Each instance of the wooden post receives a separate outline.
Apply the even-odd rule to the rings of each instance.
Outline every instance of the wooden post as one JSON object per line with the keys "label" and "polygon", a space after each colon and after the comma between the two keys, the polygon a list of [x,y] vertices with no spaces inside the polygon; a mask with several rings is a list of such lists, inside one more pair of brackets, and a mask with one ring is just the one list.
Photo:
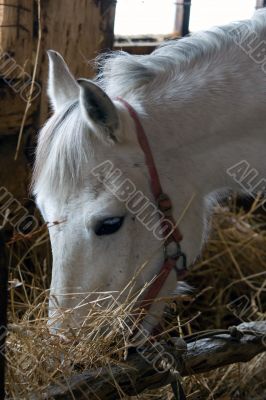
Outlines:
{"label": "wooden post", "polygon": [[5,343],[7,331],[7,304],[8,300],[7,296],[8,276],[8,261],[6,255],[6,251],[5,246],[6,238],[4,229],[0,229],[0,399],[3,400],[5,397]]}
{"label": "wooden post", "polygon": [[190,14],[191,4],[191,0],[184,0],[184,11],[183,15],[182,32],[182,36],[186,36],[189,32],[189,24]]}
{"label": "wooden post", "polygon": [[257,9],[261,8],[266,7],[266,0],[257,0],[256,3],[256,9]]}
{"label": "wooden post", "polygon": [[182,36],[186,36],[189,32],[189,23],[191,4],[191,0],[177,0],[176,5],[175,21],[174,28],[174,32],[175,32]]}

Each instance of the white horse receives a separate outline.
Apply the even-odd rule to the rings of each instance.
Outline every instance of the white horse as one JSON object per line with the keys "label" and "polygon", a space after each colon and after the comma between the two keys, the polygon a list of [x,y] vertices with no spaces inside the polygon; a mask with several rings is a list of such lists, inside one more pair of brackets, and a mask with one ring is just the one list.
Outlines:
{"label": "white horse", "polygon": [[[50,315],[57,315],[60,309],[74,308],[73,316],[79,325],[83,322],[90,307],[88,293],[109,292],[123,302],[128,294],[127,284],[134,277],[134,290],[138,291],[160,271],[164,258],[162,243],[156,236],[117,195],[104,184],[104,179],[112,172],[125,178],[153,204],[154,200],[144,154],[138,143],[135,124],[127,109],[117,96],[123,97],[135,109],[147,135],[164,191],[172,200],[174,217],[183,235],[181,246],[191,264],[199,254],[207,235],[206,211],[210,211],[222,189],[242,192],[244,179],[247,188],[255,192],[265,191],[266,157],[266,10],[256,12],[251,20],[232,24],[165,44],[149,55],[135,56],[119,52],[113,53],[102,62],[100,72],[96,80],[75,80],[61,56],[54,51],[49,52],[49,79],[48,92],[54,112],[39,135],[33,183],[37,203],[45,220],[61,222],[49,228],[53,255],[53,266],[51,288]],[[159,297],[169,296],[176,287],[176,272],[172,270],[160,291]],[[164,301],[153,304],[149,312],[151,329],[160,319],[164,305]],[[96,174],[98,166],[101,172]]]}

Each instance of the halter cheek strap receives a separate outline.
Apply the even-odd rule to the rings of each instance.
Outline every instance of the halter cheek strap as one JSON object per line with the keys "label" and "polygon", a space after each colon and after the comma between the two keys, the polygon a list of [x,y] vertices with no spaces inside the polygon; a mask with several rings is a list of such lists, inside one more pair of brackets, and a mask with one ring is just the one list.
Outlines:
{"label": "halter cheek strap", "polygon": [[180,243],[182,239],[182,235],[177,227],[172,214],[172,204],[170,198],[163,192],[158,173],[150,147],[148,140],[143,127],[135,110],[127,101],[119,97],[115,99],[122,103],[128,111],[135,124],[137,138],[140,146],[144,153],[145,157],[146,165],[149,171],[151,188],[152,192],[157,204],[158,208],[164,216],[161,221],[161,225],[164,241],[164,250],[165,258],[164,263],[159,273],[152,284],[149,287],[141,304],[141,308],[148,310],[155,299],[158,295],[171,271],[176,268],[177,276],[182,279],[185,276],[187,271],[186,266],[186,258],[180,247]]}

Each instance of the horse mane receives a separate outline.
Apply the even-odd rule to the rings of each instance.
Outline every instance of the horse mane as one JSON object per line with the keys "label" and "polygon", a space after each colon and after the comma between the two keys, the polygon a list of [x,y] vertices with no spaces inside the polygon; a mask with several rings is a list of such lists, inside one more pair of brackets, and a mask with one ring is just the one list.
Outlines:
{"label": "horse mane", "polygon": [[[266,16],[265,9],[255,11],[253,18],[249,20],[234,22],[221,27],[214,27],[206,31],[196,33],[186,37],[181,40],[170,40],[165,42],[149,55],[132,55],[122,51],[117,51],[101,55],[96,60],[96,64],[99,70],[97,81],[106,92],[112,97],[118,95],[127,97],[130,92],[137,91],[139,95],[149,86],[158,88],[173,79],[179,74],[186,73],[195,67],[198,69],[208,63],[215,62],[223,56],[222,50],[228,50],[232,49],[232,57],[234,57],[235,47],[235,40],[242,42],[246,39],[247,31],[259,33],[261,31],[266,29]],[[243,30],[244,25],[247,29]]]}
{"label": "horse mane", "polygon": [[[245,40],[246,31],[258,33],[266,28],[266,14],[264,10],[260,10],[255,13],[254,19],[232,23],[223,27],[213,28],[209,31],[196,33],[181,40],[166,42],[149,55],[131,55],[122,51],[105,54],[96,59],[99,72],[95,80],[107,93],[111,97],[121,96],[133,101],[134,107],[140,100],[145,103],[146,98],[150,102],[156,94],[166,90],[173,86],[173,82],[186,74],[191,75],[191,69],[197,72],[202,68],[213,68],[231,60],[235,60],[236,46],[235,41],[240,34],[240,41]],[[43,128],[39,137],[32,183],[32,187],[35,194],[44,187],[55,188],[61,188],[60,195],[62,199],[72,185],[77,186],[85,177],[86,166],[93,148],[94,135],[88,133],[89,127],[83,122],[79,105],[77,101],[68,105],[59,113],[52,116]],[[243,25],[248,29],[244,31],[240,30]],[[248,57],[241,49],[243,56]],[[185,84],[184,92],[188,91]],[[183,101],[179,91],[179,98]]]}

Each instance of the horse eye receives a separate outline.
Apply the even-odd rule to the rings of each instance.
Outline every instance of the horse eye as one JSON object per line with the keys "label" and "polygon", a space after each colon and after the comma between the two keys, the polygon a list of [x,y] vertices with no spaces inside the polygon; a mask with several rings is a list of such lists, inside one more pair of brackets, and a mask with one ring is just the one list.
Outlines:
{"label": "horse eye", "polygon": [[97,236],[108,235],[112,234],[118,231],[121,227],[123,223],[124,219],[124,217],[111,217],[113,218],[108,218],[102,221],[97,225],[95,229],[95,233]]}

